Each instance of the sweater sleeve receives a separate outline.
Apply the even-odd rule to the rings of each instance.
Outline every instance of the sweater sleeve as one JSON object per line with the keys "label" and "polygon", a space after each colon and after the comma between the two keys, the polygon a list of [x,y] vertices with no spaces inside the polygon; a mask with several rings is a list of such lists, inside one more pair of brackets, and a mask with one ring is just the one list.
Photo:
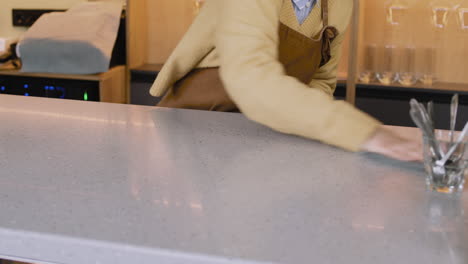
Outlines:
{"label": "sweater sleeve", "polygon": [[371,136],[379,125],[378,121],[343,101],[335,101],[328,95],[320,89],[315,89],[303,84],[296,79],[286,75],[282,65],[278,60],[278,38],[279,14],[282,0],[224,0],[221,11],[222,15],[218,25],[216,37],[216,47],[219,52],[221,77],[228,93],[244,114],[252,120],[265,125],[280,132],[302,136],[340,147],[352,151],[358,151],[363,142]]}

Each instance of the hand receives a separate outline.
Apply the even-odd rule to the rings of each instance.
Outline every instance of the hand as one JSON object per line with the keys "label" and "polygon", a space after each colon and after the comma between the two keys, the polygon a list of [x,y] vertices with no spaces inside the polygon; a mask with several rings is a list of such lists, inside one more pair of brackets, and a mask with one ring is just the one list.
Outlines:
{"label": "hand", "polygon": [[422,140],[421,133],[415,129],[403,129],[399,127],[381,126],[372,137],[367,140],[360,148],[364,151],[377,153],[391,158],[403,161],[422,161],[423,157],[422,146]]}

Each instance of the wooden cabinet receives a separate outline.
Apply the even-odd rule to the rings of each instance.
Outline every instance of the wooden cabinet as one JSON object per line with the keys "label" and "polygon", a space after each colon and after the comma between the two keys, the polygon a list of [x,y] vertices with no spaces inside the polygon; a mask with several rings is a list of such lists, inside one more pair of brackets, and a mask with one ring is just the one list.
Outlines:
{"label": "wooden cabinet", "polygon": [[[16,70],[0,71],[0,81],[4,77],[16,77],[15,79],[39,78],[46,83],[49,81],[53,84],[56,80],[69,81],[86,81],[97,84],[98,90],[99,100],[100,102],[119,103],[126,103],[127,99],[127,93],[126,89],[127,81],[126,82],[127,74],[126,67],[122,65],[111,68],[108,72],[92,75],[83,75],[61,74],[37,73],[24,73]],[[81,98],[72,98],[76,100]]]}

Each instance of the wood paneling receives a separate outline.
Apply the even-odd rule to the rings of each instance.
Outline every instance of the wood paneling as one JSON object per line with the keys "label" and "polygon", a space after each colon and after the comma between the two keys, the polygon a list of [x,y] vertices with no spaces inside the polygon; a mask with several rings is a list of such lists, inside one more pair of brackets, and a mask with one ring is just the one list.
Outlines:
{"label": "wood paneling", "polygon": [[[406,46],[408,45],[416,47],[416,73],[425,66],[423,49],[429,47],[435,47],[437,56],[435,71],[437,77],[441,82],[456,83],[468,83],[468,74],[466,74],[466,60],[468,49],[468,32],[462,32],[458,24],[456,10],[449,11],[448,22],[446,29],[437,31],[431,22],[432,10],[430,6],[430,1],[416,1],[408,10],[407,19],[403,19],[403,24],[398,30],[392,32],[386,22],[386,6],[387,0],[361,0],[361,4],[365,5],[361,29],[364,33],[360,46],[362,48],[373,43],[382,46],[391,42],[400,46]],[[361,63],[365,55],[361,48],[360,54]]]}
{"label": "wood paneling", "polygon": [[131,68],[137,67],[141,65],[146,63],[147,59],[148,36],[150,33],[148,30],[147,4],[147,0],[127,0],[127,48],[128,52],[127,55],[128,67]]}
{"label": "wood paneling", "polygon": [[146,0],[146,11],[148,30],[147,63],[154,64],[164,63],[187,30],[191,24],[195,16],[195,4],[193,0]]}
{"label": "wood paneling", "polygon": [[126,68],[123,66],[117,66],[102,75],[100,81],[100,102],[119,103],[127,103],[126,74]]}
{"label": "wood paneling", "polygon": [[346,36],[343,42],[342,53],[340,61],[338,68],[338,78],[343,80],[347,78],[348,64],[349,48],[350,34],[350,30],[348,29]]}

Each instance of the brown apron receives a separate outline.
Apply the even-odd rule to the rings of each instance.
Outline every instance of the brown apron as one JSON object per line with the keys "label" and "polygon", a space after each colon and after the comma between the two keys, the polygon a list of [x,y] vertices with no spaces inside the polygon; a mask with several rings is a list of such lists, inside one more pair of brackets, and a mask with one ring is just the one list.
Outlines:
{"label": "brown apron", "polygon": [[[309,84],[317,70],[331,59],[331,43],[338,33],[335,27],[329,26],[328,19],[328,0],[322,0],[322,11],[323,29],[313,38],[309,38],[285,25],[280,22],[279,31],[279,60],[283,65],[287,75],[291,76],[296,78],[305,84]],[[175,83],[172,89],[170,89],[158,105],[163,107],[193,109],[204,110],[230,112],[237,112],[238,108],[228,95],[220,78],[218,67],[213,68],[206,68],[194,69],[183,78]],[[285,0],[285,4],[292,4],[291,0]]]}

